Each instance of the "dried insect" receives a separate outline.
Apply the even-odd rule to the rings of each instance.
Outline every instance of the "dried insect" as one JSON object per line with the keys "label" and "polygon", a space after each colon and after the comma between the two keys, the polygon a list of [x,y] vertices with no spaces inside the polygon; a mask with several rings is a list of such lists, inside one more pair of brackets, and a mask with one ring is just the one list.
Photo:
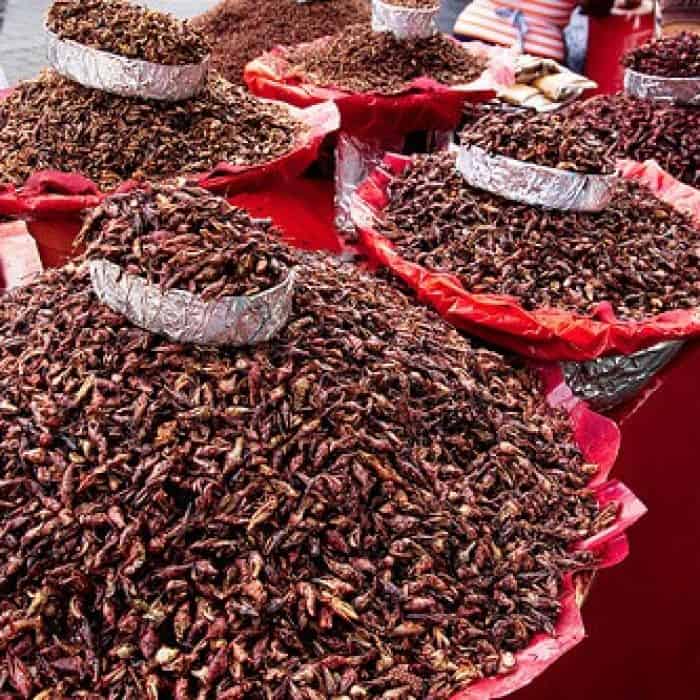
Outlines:
{"label": "dried insect", "polygon": [[205,91],[196,97],[176,103],[122,97],[84,87],[48,69],[35,79],[21,84],[0,106],[0,168],[3,180],[21,184],[35,171],[45,169],[84,173],[105,190],[135,176],[166,178],[182,174],[204,174],[223,162],[239,165],[249,165],[267,162],[290,151],[307,127],[282,106],[261,101],[214,75]]}
{"label": "dried insect", "polygon": [[403,91],[412,80],[422,77],[428,77],[446,84],[464,83],[478,78],[486,67],[485,60],[467,52],[460,44],[441,34],[426,38],[397,39],[391,32],[373,32],[369,25],[357,24],[349,27],[331,37],[290,49],[285,57],[294,72],[299,72],[312,82],[355,92],[376,92],[391,94]]}
{"label": "dried insect", "polygon": [[[442,699],[479,678],[512,670],[516,653],[538,632],[551,632],[560,612],[559,595],[564,574],[595,566],[593,554],[573,550],[570,545],[608,525],[616,509],[601,509],[586,485],[593,471],[576,448],[567,414],[548,406],[533,372],[475,346],[426,309],[372,275],[323,257],[287,250],[300,272],[291,321],[272,343],[236,350],[175,345],[133,326],[95,299],[82,260],[0,299],[0,695],[28,697],[49,688],[65,697],[311,699],[334,697]],[[198,233],[202,210],[212,211],[212,226],[219,223],[220,199],[186,190],[168,196],[177,215],[154,211],[151,199],[139,200],[107,199],[89,231],[116,227],[128,247],[144,233],[133,224],[131,240],[122,225],[140,209],[152,226],[178,227],[178,236]],[[281,246],[271,230],[269,241],[250,223],[258,255]],[[244,245],[247,235],[239,212],[229,234]],[[132,264],[148,265],[148,259],[135,256]]]}
{"label": "dried insect", "polygon": [[203,36],[186,22],[182,22],[168,14],[140,7],[124,0],[54,0],[49,10],[47,21],[48,28],[62,39],[72,40],[91,47],[123,56],[166,65],[192,64],[201,62],[209,53],[209,47]]}
{"label": "dried insect", "polygon": [[621,180],[608,207],[596,213],[554,211],[512,202],[469,186],[456,168],[454,154],[437,154],[418,157],[413,165],[391,183],[389,200],[380,229],[404,257],[435,270],[457,273],[467,291],[475,293],[497,293],[515,296],[525,308],[554,307],[590,314],[602,302],[610,302],[620,317],[637,318],[673,309],[690,308],[700,305],[700,234],[687,217],[656,198],[646,188]]}

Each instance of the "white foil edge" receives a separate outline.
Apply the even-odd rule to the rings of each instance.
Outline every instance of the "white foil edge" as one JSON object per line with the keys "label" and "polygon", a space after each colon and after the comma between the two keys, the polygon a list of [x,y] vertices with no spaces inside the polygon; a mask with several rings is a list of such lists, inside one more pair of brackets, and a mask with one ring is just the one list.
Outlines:
{"label": "white foil edge", "polygon": [[206,86],[210,60],[209,56],[199,64],[167,65],[129,58],[90,47],[71,40],[63,40],[46,28],[47,39],[47,57],[50,64],[58,73],[88,88],[96,89],[121,96],[168,101],[180,101],[194,97]]}
{"label": "white foil edge", "polygon": [[677,78],[649,75],[627,68],[624,73],[624,87],[626,94],[632,97],[645,100],[671,102],[677,104],[700,106],[700,77],[694,78]]}
{"label": "white foil edge", "polygon": [[372,17],[371,22],[372,30],[376,32],[391,32],[397,39],[418,38],[426,38],[438,33],[437,18],[439,11],[439,0],[435,8],[410,8],[394,5],[377,0],[372,0]]}
{"label": "white foil edge", "polygon": [[252,296],[223,297],[217,300],[205,301],[198,295],[182,290],[161,291],[159,286],[147,282],[143,277],[127,273],[118,265],[103,259],[89,261],[89,268],[93,290],[100,301],[138,326],[156,334],[163,335],[174,342],[221,346],[239,346],[252,345],[270,340],[285,326],[291,314],[296,273],[293,268],[282,283]]}
{"label": "white foil edge", "polygon": [[492,155],[480,147],[471,146],[458,148],[456,167],[469,185],[486,191],[509,200],[552,209],[588,212],[599,211],[605,208],[612,198],[616,176],[582,174],[525,162],[498,155]]}

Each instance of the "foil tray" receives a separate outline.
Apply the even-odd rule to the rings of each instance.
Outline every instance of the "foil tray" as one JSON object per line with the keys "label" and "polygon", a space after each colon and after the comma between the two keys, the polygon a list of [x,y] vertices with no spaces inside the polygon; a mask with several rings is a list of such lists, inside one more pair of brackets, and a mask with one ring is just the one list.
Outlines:
{"label": "foil tray", "polygon": [[576,396],[586,401],[596,410],[606,410],[614,407],[635,396],[652,377],[673,359],[683,346],[683,341],[670,341],[661,343],[630,355],[615,355],[584,362],[564,362],[562,366],[567,384]]}
{"label": "foil tray", "polygon": [[89,47],[71,40],[63,40],[46,28],[47,39],[47,57],[50,64],[58,73],[88,88],[96,89],[121,96],[168,101],[180,101],[194,97],[207,85],[210,57],[198,64],[176,65],[166,65],[128,58]]}
{"label": "foil tray", "polygon": [[372,30],[377,32],[388,31],[394,34],[398,39],[417,38],[426,38],[438,33],[437,17],[439,10],[439,0],[434,8],[424,9],[404,7],[390,4],[381,0],[372,0],[372,18],[371,22]]}
{"label": "foil tray", "polygon": [[631,69],[626,69],[624,75],[624,90],[629,96],[644,100],[669,102],[677,104],[693,106],[700,106],[700,77],[690,78],[671,78],[640,73]]}
{"label": "foil tray", "polygon": [[612,198],[616,176],[582,174],[529,163],[498,155],[491,155],[479,146],[459,147],[457,158],[457,168],[469,185],[489,192],[509,200],[552,209],[587,212],[599,211],[605,208]]}
{"label": "foil tray", "polygon": [[120,266],[106,260],[90,260],[89,267],[93,290],[100,301],[124,316],[137,326],[166,337],[173,342],[220,346],[241,346],[252,345],[270,340],[285,326],[291,313],[296,272],[292,269],[282,283],[252,296],[223,297],[217,300],[205,301],[195,294],[182,290],[161,291],[159,286],[148,283],[143,277],[126,273]]}

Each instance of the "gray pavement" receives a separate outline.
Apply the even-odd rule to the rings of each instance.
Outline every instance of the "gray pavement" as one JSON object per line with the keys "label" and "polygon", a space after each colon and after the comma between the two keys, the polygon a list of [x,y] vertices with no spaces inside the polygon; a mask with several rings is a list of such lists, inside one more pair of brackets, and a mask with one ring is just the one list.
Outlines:
{"label": "gray pavement", "polygon": [[[0,0],[0,12],[4,9],[2,25],[0,31],[0,66],[4,71],[10,85],[24,79],[34,77],[46,64],[44,43],[42,31],[43,20],[51,0]],[[138,4],[169,12],[183,18],[191,17],[207,10],[217,4],[218,0],[142,0]]]}

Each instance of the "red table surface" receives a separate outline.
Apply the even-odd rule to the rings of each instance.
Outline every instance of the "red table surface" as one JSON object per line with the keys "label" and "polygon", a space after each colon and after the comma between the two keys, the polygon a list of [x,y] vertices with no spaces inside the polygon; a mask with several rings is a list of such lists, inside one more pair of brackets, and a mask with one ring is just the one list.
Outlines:
{"label": "red table surface", "polygon": [[[518,700],[651,700],[698,700],[700,696],[700,493],[696,433],[700,407],[700,341],[688,346],[655,383],[642,401],[614,413],[622,428],[622,449],[613,476],[624,481],[646,504],[650,512],[630,531],[631,553],[626,563],[598,575],[583,611],[589,637],[528,687],[512,696]],[[340,241],[332,226],[333,209],[332,182],[301,180],[278,191],[240,195],[231,200],[257,217],[271,217],[292,243],[308,248],[321,246],[338,253]],[[40,245],[45,264],[54,264],[69,255],[71,239],[78,227],[64,220],[59,227],[50,222],[29,226]]]}

